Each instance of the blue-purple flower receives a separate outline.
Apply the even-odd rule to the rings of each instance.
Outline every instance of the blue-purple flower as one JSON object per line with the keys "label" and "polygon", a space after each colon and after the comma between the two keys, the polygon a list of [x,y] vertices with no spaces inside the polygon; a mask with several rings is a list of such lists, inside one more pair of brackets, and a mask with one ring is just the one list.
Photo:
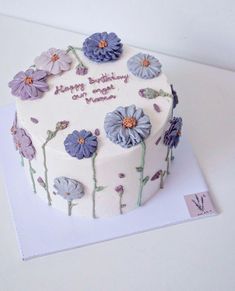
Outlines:
{"label": "blue-purple flower", "polygon": [[180,136],[181,136],[182,122],[182,118],[178,117],[174,117],[171,121],[170,119],[170,125],[169,129],[165,132],[164,139],[164,144],[171,148],[175,147],[176,148],[179,142]]}
{"label": "blue-purple flower", "polygon": [[101,33],[95,33],[90,36],[86,38],[83,44],[83,51],[85,55],[86,56],[91,60],[99,63],[102,62],[106,62],[113,61],[119,58],[122,52],[122,45],[121,41],[115,33],[111,32],[112,33],[103,32]]}
{"label": "blue-purple flower", "polygon": [[158,76],[161,72],[161,65],[158,59],[151,55],[143,53],[138,53],[130,58],[127,62],[127,66],[130,72],[134,75],[143,79],[151,79]]}
{"label": "blue-purple flower", "polygon": [[73,200],[82,198],[84,195],[84,189],[83,185],[79,181],[65,177],[58,177],[54,179],[54,187],[57,191],[56,195],[59,195],[68,201],[72,201]]}
{"label": "blue-purple flower", "polygon": [[124,148],[128,148],[136,145],[140,143],[149,136],[151,129],[151,125],[150,120],[148,116],[144,114],[143,110],[140,108],[136,108],[135,104],[127,107],[119,107],[112,112],[107,113],[105,119],[104,124],[104,128],[106,132],[107,136],[113,143],[118,144]]}
{"label": "blue-purple flower", "polygon": [[37,99],[42,97],[43,93],[49,90],[49,89],[48,85],[46,81],[47,76],[47,72],[42,70],[37,70],[29,69],[24,72],[22,71],[15,75],[12,81],[10,81],[8,85],[11,89],[12,96],[13,95],[19,97],[23,100],[32,100]]}
{"label": "blue-purple flower", "polygon": [[72,157],[76,157],[78,159],[88,158],[92,156],[96,151],[98,145],[97,138],[97,137],[90,132],[83,129],[84,130],[78,131],[76,130],[72,132],[72,133],[68,135],[64,142],[65,149],[69,155],[70,154]]}
{"label": "blue-purple flower", "polygon": [[178,98],[177,92],[175,91],[172,84],[171,85],[170,84],[173,98],[173,108],[175,108],[178,103],[179,103]]}

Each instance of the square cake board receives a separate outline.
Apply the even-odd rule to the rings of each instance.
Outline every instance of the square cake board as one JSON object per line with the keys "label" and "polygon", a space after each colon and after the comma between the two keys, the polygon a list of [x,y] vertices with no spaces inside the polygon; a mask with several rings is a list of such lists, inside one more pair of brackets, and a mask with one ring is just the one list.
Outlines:
{"label": "square cake board", "polygon": [[[164,189],[160,190],[154,197],[141,207],[126,214],[110,218],[92,219],[73,217],[69,217],[64,213],[50,207],[36,195],[32,191],[31,187],[26,178],[20,162],[19,154],[15,151],[10,130],[13,121],[15,109],[15,105],[10,105],[0,109],[0,130],[1,134],[0,159],[5,180],[6,189],[17,236],[21,257],[24,261],[33,258],[100,242],[130,235],[167,226],[217,214],[209,195],[207,186],[200,169],[194,156],[190,145],[184,136],[175,152],[176,157],[171,166],[171,173],[166,179]],[[204,199],[203,211],[196,206],[196,202],[201,203],[201,199]]]}

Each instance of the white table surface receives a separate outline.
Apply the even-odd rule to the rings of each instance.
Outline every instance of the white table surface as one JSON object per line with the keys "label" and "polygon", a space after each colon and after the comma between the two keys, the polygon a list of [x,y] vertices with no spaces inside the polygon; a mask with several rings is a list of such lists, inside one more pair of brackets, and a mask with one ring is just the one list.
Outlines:
{"label": "white table surface", "polygon": [[[88,291],[195,291],[231,291],[235,290],[235,137],[235,73],[224,70],[163,55],[159,55],[165,72],[177,90],[180,97],[180,104],[177,108],[178,114],[184,117],[184,130],[191,142],[208,184],[212,196],[220,212],[218,216],[211,218],[169,227],[103,243],[32,260],[27,262],[22,262],[19,257],[15,233],[11,218],[6,194],[4,190],[2,175],[0,186],[0,291],[71,291],[75,290]],[[72,44],[76,43],[76,34],[15,19],[0,16],[0,34],[1,38],[0,53],[0,105],[10,104],[14,99],[9,93],[7,83],[16,72],[27,67],[42,50],[52,46],[63,47],[65,43]]]}

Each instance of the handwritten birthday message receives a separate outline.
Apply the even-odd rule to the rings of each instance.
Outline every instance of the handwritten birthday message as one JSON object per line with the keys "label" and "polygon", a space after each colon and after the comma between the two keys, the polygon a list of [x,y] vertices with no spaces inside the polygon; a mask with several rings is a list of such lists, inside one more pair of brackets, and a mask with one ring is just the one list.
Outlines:
{"label": "handwritten birthday message", "polygon": [[128,74],[124,75],[116,75],[116,74],[112,72],[111,74],[103,73],[100,77],[96,78],[89,77],[87,78],[89,86],[90,85],[99,85],[101,86],[97,88],[97,87],[93,89],[91,93],[88,94],[86,90],[86,86],[88,86],[84,83],[78,83],[73,85],[65,86],[61,85],[57,86],[54,92],[55,95],[61,94],[70,93],[73,100],[84,100],[87,104],[96,103],[101,101],[105,101],[117,98],[117,96],[113,94],[112,93],[112,92],[115,88],[114,84],[110,82],[118,81],[123,83],[126,84],[128,83],[129,76]]}

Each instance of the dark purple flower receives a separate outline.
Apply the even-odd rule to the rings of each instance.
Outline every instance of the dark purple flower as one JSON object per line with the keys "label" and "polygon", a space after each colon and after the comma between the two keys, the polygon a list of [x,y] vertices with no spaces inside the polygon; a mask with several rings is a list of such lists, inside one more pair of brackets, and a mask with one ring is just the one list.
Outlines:
{"label": "dark purple flower", "polygon": [[172,83],[171,85],[171,89],[173,97],[173,108],[175,108],[179,101],[178,102],[178,97],[177,93],[174,89]]}
{"label": "dark purple flower", "polygon": [[83,51],[86,56],[91,60],[99,63],[100,62],[104,62],[113,61],[119,58],[122,52],[122,45],[121,41],[115,33],[111,32],[112,33],[103,32],[101,33],[95,33],[90,36],[86,38],[83,44]]}
{"label": "dark purple flower", "polygon": [[65,149],[69,155],[70,154],[72,157],[76,157],[78,159],[88,158],[92,156],[95,152],[98,146],[97,137],[90,132],[90,131],[83,130],[79,131],[76,130],[72,132],[72,133],[68,135],[64,142]]}
{"label": "dark purple flower", "polygon": [[31,138],[26,134],[25,130],[21,128],[17,128],[16,132],[13,136],[13,138],[16,148],[16,150],[19,150],[19,153],[25,158],[29,160],[32,160],[35,156],[36,152],[34,146],[33,146]]}
{"label": "dark purple flower", "polygon": [[76,70],[76,74],[79,75],[86,75],[88,72],[88,68],[86,67],[81,63],[77,65]]}
{"label": "dark purple flower", "polygon": [[42,186],[44,188],[46,188],[46,185],[44,181],[41,177],[38,177],[37,181],[41,187]]}
{"label": "dark purple flower", "polygon": [[159,106],[159,104],[158,106],[155,102],[153,105],[155,111],[159,113],[160,111],[161,113],[161,110]]}
{"label": "dark purple flower", "polygon": [[161,175],[162,171],[163,170],[160,170],[158,171],[152,176],[151,181],[157,180]]}
{"label": "dark purple flower", "polygon": [[39,120],[33,117],[30,118],[31,122],[32,122],[36,124],[40,121]]}
{"label": "dark purple flower", "polygon": [[174,117],[171,121],[170,119],[170,125],[169,129],[165,132],[164,139],[164,144],[171,148],[175,147],[176,148],[179,142],[179,141],[181,134],[182,122],[182,118],[178,117]]}
{"label": "dark purple flower", "polygon": [[124,189],[123,185],[119,185],[115,187],[115,191],[119,194],[122,195],[124,193]]}
{"label": "dark purple flower", "polygon": [[69,124],[69,121],[64,121],[66,120],[57,122],[56,127],[57,130],[63,130],[67,128]]}
{"label": "dark purple flower", "polygon": [[100,135],[100,131],[97,127],[94,132],[95,135],[98,136]]}
{"label": "dark purple flower", "polygon": [[10,84],[8,84],[11,89],[11,93],[15,96],[19,97],[23,100],[32,100],[37,99],[42,97],[43,93],[49,90],[48,84],[46,83],[47,71],[29,69],[24,72],[22,71],[15,75],[13,80],[8,83]]}
{"label": "dark purple flower", "polygon": [[118,176],[120,178],[124,178],[125,176],[125,174],[123,173],[119,173]]}

